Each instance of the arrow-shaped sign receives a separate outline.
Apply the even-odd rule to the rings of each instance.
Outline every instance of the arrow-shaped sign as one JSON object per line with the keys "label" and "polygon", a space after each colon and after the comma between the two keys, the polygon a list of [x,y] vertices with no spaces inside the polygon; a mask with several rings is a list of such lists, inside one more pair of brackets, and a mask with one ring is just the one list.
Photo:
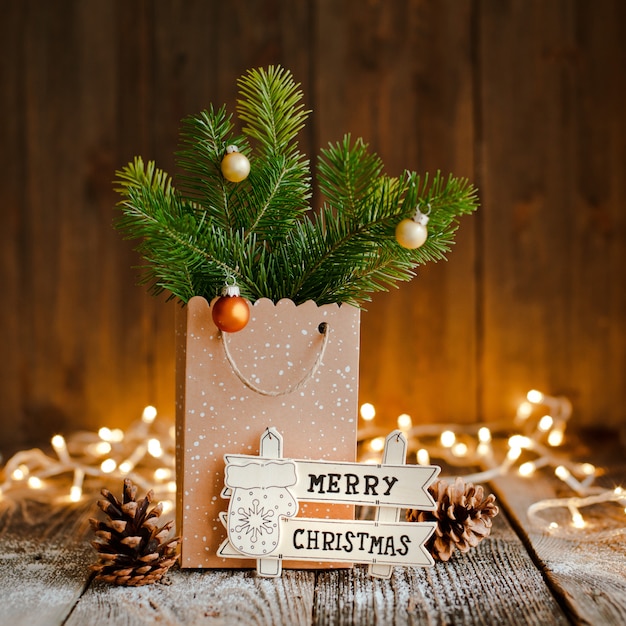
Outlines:
{"label": "arrow-shaped sign", "polygon": [[[380,523],[375,521],[357,520],[331,520],[294,517],[281,519],[280,543],[264,559],[306,560],[332,562],[347,562],[386,565],[405,565],[428,566],[433,565],[433,560],[424,545],[436,527],[436,522],[412,523]],[[227,558],[241,558],[242,554],[237,548],[237,535],[232,538],[234,545],[228,540],[224,541],[218,551],[218,555]],[[228,528],[227,516],[224,512],[221,516],[222,523]]]}
{"label": "arrow-shaped sign", "polygon": [[[437,506],[428,491],[428,487],[434,480],[441,469],[436,466],[404,465],[374,465],[344,462],[297,460],[290,459],[289,463],[295,465],[297,481],[288,487],[291,493],[298,501],[328,502],[361,505],[412,508],[424,510],[434,510]],[[267,475],[274,475],[273,471],[265,473],[262,469],[272,463],[275,470],[280,467],[275,459],[245,455],[226,455],[227,471],[236,467],[249,468],[250,474],[255,474],[265,483],[259,487],[267,488]],[[224,490],[222,497],[230,497],[231,492]]]}

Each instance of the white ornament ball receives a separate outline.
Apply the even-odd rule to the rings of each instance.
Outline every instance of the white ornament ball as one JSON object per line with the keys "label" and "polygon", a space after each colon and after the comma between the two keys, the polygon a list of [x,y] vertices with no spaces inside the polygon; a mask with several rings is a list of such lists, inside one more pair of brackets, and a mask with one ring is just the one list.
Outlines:
{"label": "white ornament ball", "polygon": [[408,249],[416,249],[424,244],[428,236],[427,227],[423,224],[407,218],[398,223],[395,230],[395,235],[396,239],[401,246]]}

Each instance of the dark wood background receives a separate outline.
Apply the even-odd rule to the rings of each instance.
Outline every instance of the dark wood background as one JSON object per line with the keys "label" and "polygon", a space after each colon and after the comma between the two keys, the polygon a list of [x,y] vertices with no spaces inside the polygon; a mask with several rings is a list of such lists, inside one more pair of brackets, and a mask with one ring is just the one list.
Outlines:
{"label": "dark wood background", "polygon": [[0,210],[5,221],[0,230],[0,446],[19,446],[59,432],[129,424],[149,402],[171,418],[174,392],[174,304],[150,297],[135,282],[136,254],[112,227],[116,199],[111,184],[115,171],[138,153],[172,172],[180,119],[213,103],[234,106],[237,77],[249,68],[279,63],[291,69],[305,92],[306,105],[314,111],[301,145],[309,155],[348,132],[364,138],[382,157],[391,175],[405,168],[468,176],[480,188],[481,213],[465,218],[449,261],[424,268],[414,281],[375,299],[362,318],[361,401],[372,401],[391,426],[399,412],[409,412],[416,421],[469,422],[509,418],[529,388],[570,396],[575,408],[574,425],[618,428],[625,422],[626,297],[624,287],[626,180],[626,2],[619,0],[248,0],[239,3],[209,0],[0,0]]}

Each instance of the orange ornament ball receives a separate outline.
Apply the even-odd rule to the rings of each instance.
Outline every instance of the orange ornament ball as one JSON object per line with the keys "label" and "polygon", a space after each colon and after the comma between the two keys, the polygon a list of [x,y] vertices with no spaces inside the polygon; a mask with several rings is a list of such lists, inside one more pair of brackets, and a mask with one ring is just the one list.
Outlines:
{"label": "orange ornament ball", "polygon": [[224,332],[234,333],[243,329],[248,323],[250,316],[250,310],[248,302],[245,298],[237,295],[224,295],[214,302],[212,309],[212,318],[217,328]]}

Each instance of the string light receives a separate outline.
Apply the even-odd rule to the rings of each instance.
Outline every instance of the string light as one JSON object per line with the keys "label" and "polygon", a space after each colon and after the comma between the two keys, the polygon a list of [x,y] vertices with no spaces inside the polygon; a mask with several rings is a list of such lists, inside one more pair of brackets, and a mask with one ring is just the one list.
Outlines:
{"label": "string light", "polygon": [[552,428],[554,424],[554,420],[551,415],[547,414],[540,419],[538,423],[538,429],[542,432],[549,432]]}
{"label": "string light", "polygon": [[454,432],[450,430],[446,430],[441,433],[440,439],[441,445],[445,448],[452,448],[454,445],[456,440],[456,436]]}
{"label": "string light", "polygon": [[[39,477],[35,476],[30,476],[27,481],[28,486],[32,489],[36,489],[37,490],[42,488],[43,487],[43,483]],[[3,492],[5,489],[5,485],[3,485]]]}
{"label": "string light", "polygon": [[419,465],[430,465],[430,456],[428,452],[425,448],[420,448],[416,453],[416,460]]}
{"label": "string light", "polygon": [[360,412],[361,418],[365,421],[369,421],[373,420],[376,414],[375,407],[370,403],[363,403],[360,408]]}
{"label": "string light", "polygon": [[490,429],[486,427],[479,427],[477,435],[478,435],[478,439],[480,443],[484,443],[486,444],[492,442],[492,435]]}
{"label": "string light", "polygon": [[378,438],[375,438],[370,442],[370,446],[372,450],[376,452],[381,452],[384,448],[385,439],[381,437],[376,437]]}
{"label": "string light", "polygon": [[[172,495],[175,491],[174,470],[175,441],[173,428],[158,423],[156,409],[148,405],[143,411],[140,419],[132,423],[126,431],[116,428],[101,427],[97,432],[79,432],[67,438],[59,434],[53,436],[50,442],[54,456],[47,455],[40,449],[20,451],[8,460],[4,468],[4,481],[0,486],[0,497],[6,497],[14,490],[21,488],[36,490],[69,502],[80,502],[87,488],[91,493],[100,489],[104,480],[129,478],[144,490],[154,489],[156,498],[164,497],[164,509],[173,510]],[[67,485],[67,475],[71,475],[71,485]],[[153,477],[157,482],[156,487],[152,481]]]}
{"label": "string light", "polygon": [[112,473],[117,467],[117,464],[115,460],[111,458],[107,458],[101,463],[100,468],[103,473],[108,474]]}
{"label": "string light", "polygon": [[[417,464],[430,464],[432,458],[441,459],[450,466],[481,467],[485,469],[463,476],[467,482],[487,482],[512,471],[523,477],[529,477],[542,468],[552,468],[554,475],[576,494],[568,498],[540,501],[529,507],[528,518],[547,532],[566,535],[570,533],[583,534],[585,538],[611,536],[626,534],[626,524],[616,525],[613,519],[611,529],[598,530],[598,523],[585,516],[582,510],[593,504],[618,502],[626,515],[626,493],[621,487],[609,490],[594,486],[594,481],[601,473],[592,463],[577,463],[564,460],[563,455],[557,456],[553,449],[564,444],[566,427],[572,413],[572,406],[567,398],[548,395],[534,388],[528,392],[524,400],[518,405],[514,422],[523,432],[511,433],[511,422],[491,425],[414,425],[406,413],[398,417],[398,426],[406,433],[409,444],[409,453],[415,454]],[[368,426],[360,431],[360,436],[365,462],[378,462],[371,457],[372,451],[380,447],[380,432],[373,423],[377,410],[368,403],[366,411]],[[539,512],[559,508],[566,510],[570,521],[543,520]],[[494,446],[494,433],[498,434],[498,444]],[[360,415],[365,419],[362,406]],[[494,449],[500,451],[496,456]]]}
{"label": "string light", "polygon": [[403,431],[409,430],[412,426],[412,419],[410,415],[406,414],[401,414],[397,419],[398,428]]}
{"label": "string light", "polygon": [[[573,410],[567,398],[550,396],[537,390],[530,390],[517,408],[514,423],[522,428],[522,433],[510,433],[510,424],[480,425],[415,425],[409,414],[398,416],[398,427],[406,433],[410,450],[419,465],[429,465],[432,458],[441,458],[450,465],[477,466],[485,469],[463,476],[467,481],[486,482],[511,471],[525,477],[531,476],[540,468],[551,467],[556,477],[577,494],[571,497],[538,501],[528,508],[528,519],[548,533],[599,538],[626,535],[626,525],[605,529],[585,517],[582,510],[591,505],[617,503],[626,515],[626,493],[622,487],[606,490],[592,485],[600,472],[593,464],[569,462],[555,456],[552,449],[563,444],[567,424]],[[51,441],[56,458],[36,449],[18,452],[6,462],[3,482],[0,486],[0,499],[19,487],[43,492],[56,491],[63,475],[72,474],[72,482],[65,499],[78,503],[83,497],[87,480],[89,489],[100,488],[103,478],[130,478],[145,491],[153,487],[156,498],[162,498],[164,512],[173,511],[175,435],[175,427],[158,424],[156,408],[147,406],[138,421],[132,423],[126,431],[102,427],[95,433],[80,433],[67,438],[56,434]],[[372,424],[377,411],[370,402],[360,406],[360,417],[369,425],[358,433],[361,443],[366,445],[361,455],[363,463],[379,463],[385,436]],[[543,519],[542,512],[564,508],[569,514],[569,523]],[[505,443],[505,451],[498,461],[494,452],[494,434]]]}

